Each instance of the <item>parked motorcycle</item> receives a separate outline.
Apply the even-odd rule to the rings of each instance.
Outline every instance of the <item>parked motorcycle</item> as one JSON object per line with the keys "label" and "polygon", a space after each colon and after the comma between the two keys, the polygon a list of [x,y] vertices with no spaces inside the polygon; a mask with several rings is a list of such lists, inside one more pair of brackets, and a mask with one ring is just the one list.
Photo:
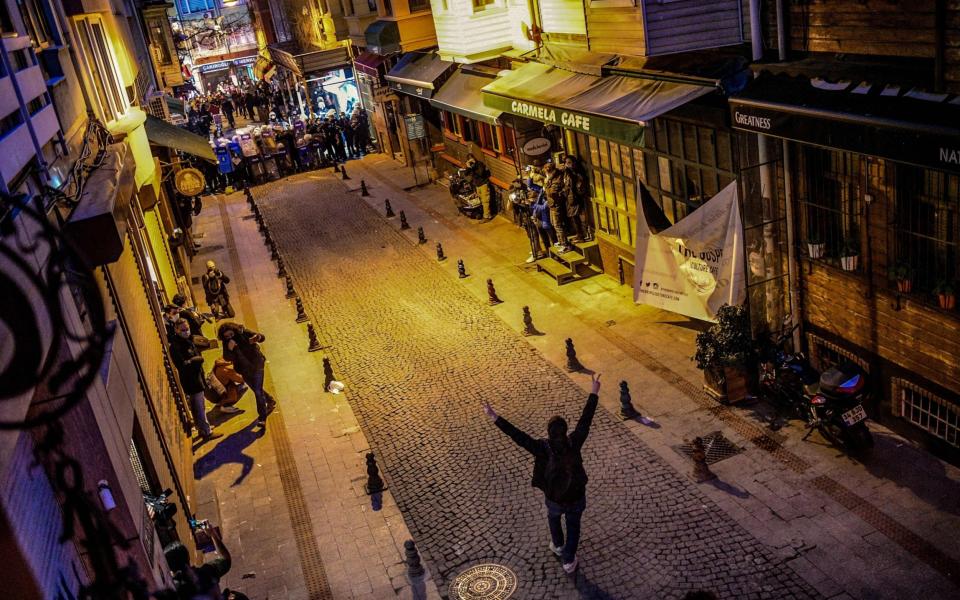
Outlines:
{"label": "parked motorcycle", "polygon": [[854,455],[873,447],[873,438],[866,424],[867,416],[862,404],[869,398],[866,373],[855,363],[842,363],[821,373],[815,370],[803,354],[787,352],[786,345],[797,326],[789,327],[789,317],[781,332],[767,348],[761,349],[760,388],[762,396],[773,403],[777,408],[805,421],[807,429],[804,441],[815,428],[827,439]]}
{"label": "parked motorcycle", "polygon": [[470,218],[477,219],[481,219],[483,215],[483,210],[479,196],[472,182],[472,179],[467,169],[461,168],[456,173],[449,176],[449,192],[459,212]]}

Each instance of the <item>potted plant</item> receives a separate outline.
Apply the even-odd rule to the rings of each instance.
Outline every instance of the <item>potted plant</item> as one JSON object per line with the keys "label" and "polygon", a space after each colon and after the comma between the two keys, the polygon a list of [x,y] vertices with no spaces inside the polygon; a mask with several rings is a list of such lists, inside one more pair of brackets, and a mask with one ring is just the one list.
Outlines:
{"label": "potted plant", "polygon": [[854,271],[858,269],[859,248],[859,244],[856,238],[851,237],[844,240],[840,255],[842,270],[849,271]]}
{"label": "potted plant", "polygon": [[695,359],[698,368],[704,371],[706,387],[715,397],[730,402],[736,402],[745,398],[747,393],[748,370],[755,356],[754,343],[751,334],[749,314],[745,306],[733,306],[724,304],[718,311],[716,323],[697,336]]}
{"label": "potted plant", "polygon": [[822,240],[817,232],[813,231],[809,235],[807,243],[809,256],[812,259],[819,259],[823,257],[826,245]]}
{"label": "potted plant", "polygon": [[933,292],[937,295],[940,308],[950,310],[956,309],[956,302],[955,289],[952,282],[944,279],[939,281],[934,288]]}
{"label": "potted plant", "polygon": [[888,269],[890,279],[895,281],[897,286],[897,292],[903,294],[910,293],[912,289],[912,281],[913,269],[909,264],[903,261],[899,261]]}

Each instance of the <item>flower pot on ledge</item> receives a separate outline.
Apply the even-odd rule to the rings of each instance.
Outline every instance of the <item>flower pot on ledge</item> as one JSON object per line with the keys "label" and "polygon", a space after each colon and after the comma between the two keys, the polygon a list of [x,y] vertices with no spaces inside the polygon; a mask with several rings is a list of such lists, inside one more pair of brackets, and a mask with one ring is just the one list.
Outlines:
{"label": "flower pot on ledge", "polygon": [[810,259],[819,259],[823,257],[825,253],[825,243],[817,243],[810,242],[808,245],[808,251]]}
{"label": "flower pot on ledge", "polygon": [[953,294],[940,293],[938,296],[938,303],[941,309],[951,310],[955,309],[956,305],[956,296]]}
{"label": "flower pot on ledge", "polygon": [[903,294],[909,294],[912,290],[912,280],[908,279],[902,279],[896,281],[898,293]]}
{"label": "flower pot on ledge", "polygon": [[841,266],[843,270],[848,271],[856,271],[858,267],[858,263],[859,255],[852,255],[850,256],[841,256]]}

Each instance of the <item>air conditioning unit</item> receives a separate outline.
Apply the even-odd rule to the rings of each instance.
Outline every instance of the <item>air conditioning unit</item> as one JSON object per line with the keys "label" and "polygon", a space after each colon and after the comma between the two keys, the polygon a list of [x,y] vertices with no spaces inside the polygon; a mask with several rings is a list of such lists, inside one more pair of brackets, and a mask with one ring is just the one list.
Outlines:
{"label": "air conditioning unit", "polygon": [[186,116],[171,112],[170,108],[169,97],[162,93],[157,93],[149,97],[146,103],[146,108],[148,113],[156,118],[161,119],[175,125],[181,125],[187,122]]}
{"label": "air conditioning unit", "polygon": [[159,93],[151,96],[147,102],[147,109],[149,113],[156,118],[170,122],[170,110],[163,93]]}

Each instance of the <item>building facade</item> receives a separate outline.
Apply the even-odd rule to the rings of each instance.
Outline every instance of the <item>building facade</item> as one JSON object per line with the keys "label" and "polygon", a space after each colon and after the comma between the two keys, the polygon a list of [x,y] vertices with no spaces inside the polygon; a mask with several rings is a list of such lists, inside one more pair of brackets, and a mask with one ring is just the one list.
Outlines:
{"label": "building facade", "polygon": [[868,410],[871,417],[956,462],[960,456],[960,342],[955,297],[960,268],[957,243],[960,238],[960,158],[954,150],[960,145],[960,83],[960,63],[953,48],[960,46],[960,8],[931,0],[906,7],[876,1],[856,6],[841,2],[814,2],[784,7],[782,21],[768,20],[764,24],[770,61],[754,69],[758,77],[748,89],[730,100],[733,127],[768,137],[780,169],[776,187],[793,209],[789,224],[795,254],[792,310],[804,326],[802,343],[821,368],[845,359],[859,363],[869,374],[874,394]]}
{"label": "building facade", "polygon": [[[0,211],[4,233],[0,271],[14,285],[5,289],[4,312],[20,309],[30,336],[12,335],[3,345],[17,357],[48,356],[48,375],[65,368],[78,379],[27,378],[28,370],[5,374],[3,420],[20,426],[0,432],[0,529],[0,559],[16,573],[7,593],[17,598],[77,597],[79,588],[104,584],[111,576],[109,562],[136,566],[137,578],[152,591],[171,584],[161,547],[176,538],[191,546],[192,480],[191,422],[167,349],[160,308],[178,292],[189,293],[189,260],[178,233],[179,215],[163,185],[163,169],[153,152],[142,104],[158,88],[146,35],[133,4],[107,1],[57,3],[37,0],[0,5],[5,53],[0,86],[6,86],[4,128],[0,141],[3,202]],[[166,489],[178,511],[171,517],[160,516],[146,500],[162,496]],[[61,414],[48,412],[69,397],[72,407]],[[73,477],[63,480],[63,467],[72,469]],[[98,359],[85,370],[80,368],[89,357]]]}

